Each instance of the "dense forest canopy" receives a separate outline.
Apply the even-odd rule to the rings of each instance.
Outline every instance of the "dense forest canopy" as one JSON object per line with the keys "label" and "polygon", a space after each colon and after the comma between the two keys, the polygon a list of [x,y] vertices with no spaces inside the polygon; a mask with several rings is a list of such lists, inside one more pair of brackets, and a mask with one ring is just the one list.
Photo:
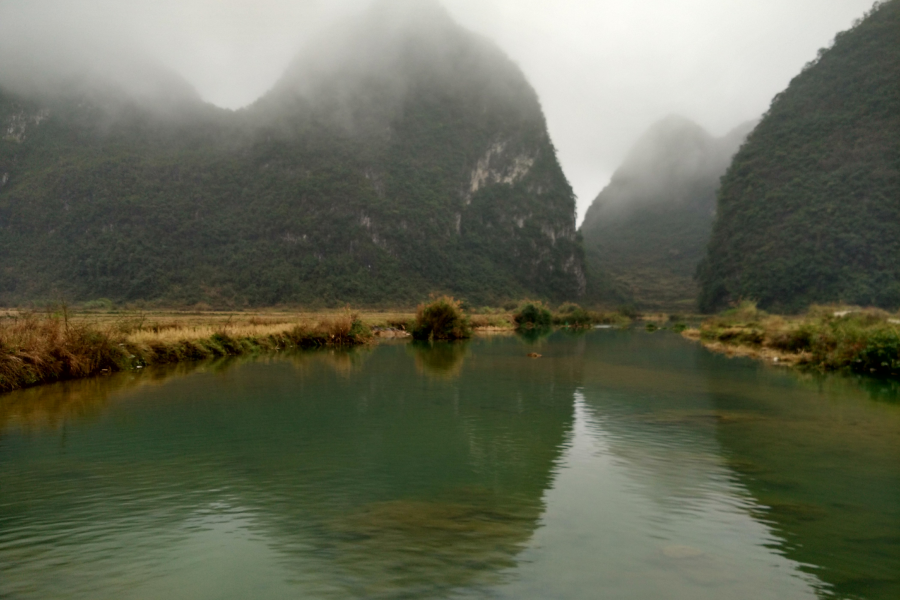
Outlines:
{"label": "dense forest canopy", "polygon": [[718,199],[718,214],[706,257],[698,272],[701,288],[700,309],[713,312],[741,299],[756,299],[765,309],[797,311],[813,303],[840,302],[896,308],[900,303],[900,78],[900,0],[892,0],[878,4],[853,28],[837,35],[831,48],[824,50],[773,101],[769,110],[735,158],[723,179]]}
{"label": "dense forest canopy", "polygon": [[0,304],[57,299],[134,301],[239,306],[289,303],[330,304],[350,302],[370,305],[412,303],[436,291],[455,293],[477,303],[531,295],[562,300],[580,297],[585,287],[582,252],[575,231],[575,197],[560,167],[537,96],[519,69],[490,42],[457,26],[437,3],[382,1],[360,17],[327,34],[298,58],[269,93],[248,108],[233,113],[204,103],[175,75],[135,66],[128,85],[92,72],[40,86],[0,81]]}

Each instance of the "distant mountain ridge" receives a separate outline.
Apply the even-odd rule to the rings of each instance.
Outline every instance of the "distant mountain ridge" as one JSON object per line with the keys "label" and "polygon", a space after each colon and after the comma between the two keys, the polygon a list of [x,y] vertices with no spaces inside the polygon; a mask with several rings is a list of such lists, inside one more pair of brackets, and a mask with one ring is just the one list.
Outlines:
{"label": "distant mountain ridge", "polygon": [[698,274],[701,287],[700,308],[711,312],[743,299],[757,300],[763,308],[780,311],[800,311],[812,303],[842,302],[895,308],[900,306],[900,0],[890,0],[877,5],[851,29],[837,35],[831,48],[823,51],[773,101],[766,115],[735,157],[723,180],[718,202],[718,214],[707,256]]}
{"label": "distant mountain ridge", "polygon": [[738,148],[755,123],[745,123],[722,137],[715,138],[694,122],[679,116],[670,116],[654,124],[636,143],[607,186],[592,203],[581,227],[590,279],[589,296],[601,302],[633,304],[645,309],[693,311],[698,291],[694,278],[697,265],[705,254],[715,213],[715,194],[721,177]]}
{"label": "distant mountain ridge", "polygon": [[0,256],[0,304],[52,299],[137,301],[238,306],[304,303],[409,304],[437,291],[453,293],[479,303],[533,295],[561,300],[578,298],[586,288],[582,254],[576,235],[574,195],[558,163],[537,96],[518,68],[491,43],[460,28],[436,2],[378,2],[367,12],[327,37],[328,48],[301,54],[271,91],[248,108],[234,112],[211,107],[162,76],[157,93],[80,82],[52,93],[26,94],[0,87]]}

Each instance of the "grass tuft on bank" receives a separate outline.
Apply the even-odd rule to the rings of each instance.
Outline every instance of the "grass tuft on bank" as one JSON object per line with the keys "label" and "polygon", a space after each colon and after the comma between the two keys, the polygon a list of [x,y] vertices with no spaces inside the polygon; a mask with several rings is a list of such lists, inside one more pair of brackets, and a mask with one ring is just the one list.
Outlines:
{"label": "grass tuft on bank", "polygon": [[413,338],[417,340],[456,340],[469,338],[472,334],[472,328],[468,317],[462,307],[461,302],[449,296],[442,296],[433,299],[430,303],[419,305],[412,333]]}

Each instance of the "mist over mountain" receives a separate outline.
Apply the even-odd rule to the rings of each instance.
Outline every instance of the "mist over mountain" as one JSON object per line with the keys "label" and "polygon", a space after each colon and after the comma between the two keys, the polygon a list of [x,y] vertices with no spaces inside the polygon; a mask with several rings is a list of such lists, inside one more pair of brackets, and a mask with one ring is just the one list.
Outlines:
{"label": "mist over mountain", "polygon": [[360,17],[343,23],[303,51],[272,90],[248,108],[233,112],[206,105],[180,77],[127,57],[118,70],[87,69],[31,83],[20,75],[0,79],[0,256],[0,304],[52,299],[81,300],[96,298],[237,306],[286,303],[409,303],[436,291],[447,291],[481,303],[532,294],[555,299],[577,298],[585,288],[582,253],[575,234],[575,197],[558,163],[537,96],[518,68],[490,42],[459,27],[436,2],[380,1]]}
{"label": "mist over mountain", "polygon": [[632,303],[642,308],[691,311],[696,301],[697,287],[693,279],[698,264],[705,254],[715,213],[716,192],[720,179],[738,148],[756,123],[743,124],[721,138],[715,138],[694,122],[678,116],[670,116],[654,124],[636,143],[605,189],[600,193],[589,208],[581,228],[589,276],[589,297],[604,302]]}
{"label": "mist over mountain", "polygon": [[900,307],[900,31],[900,0],[877,4],[855,27],[836,36],[833,46],[821,52],[773,101],[769,110],[737,155],[722,182],[717,217],[707,257],[699,271],[701,309],[713,311],[740,299],[754,299],[767,309],[797,311],[813,303],[840,302],[888,307]]}

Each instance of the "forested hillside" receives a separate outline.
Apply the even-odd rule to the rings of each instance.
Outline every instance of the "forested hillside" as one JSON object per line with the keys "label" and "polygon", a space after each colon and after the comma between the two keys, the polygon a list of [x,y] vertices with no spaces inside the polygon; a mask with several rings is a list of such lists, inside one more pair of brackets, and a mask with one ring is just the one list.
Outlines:
{"label": "forested hillside", "polygon": [[642,309],[674,310],[692,312],[695,308],[698,290],[694,277],[697,265],[705,254],[712,227],[718,184],[732,157],[754,124],[744,124],[721,138],[714,138],[698,125],[684,118],[671,116],[653,125],[637,142],[606,188],[599,194],[587,212],[582,228],[589,279],[589,297],[601,302],[633,304]]}
{"label": "forested hillside", "polygon": [[271,91],[248,108],[233,113],[207,105],[173,75],[146,82],[138,95],[112,81],[73,77],[50,88],[0,88],[0,304],[59,299],[75,301],[104,297],[119,301],[225,305],[413,303],[435,291],[450,292],[479,303],[532,295],[562,300],[578,298],[585,288],[582,254],[576,238],[574,196],[556,158],[537,96],[518,68],[491,43],[458,27],[437,3],[383,1],[358,18],[330,32],[300,55]]}
{"label": "forested hillside", "polygon": [[840,302],[887,307],[900,307],[900,0],[891,0],[875,6],[859,24],[837,36],[832,47],[821,52],[773,101],[769,110],[735,158],[722,181],[717,218],[707,256],[698,273],[701,286],[700,308],[712,312],[740,299],[753,299],[769,310],[798,311],[811,303]]}

